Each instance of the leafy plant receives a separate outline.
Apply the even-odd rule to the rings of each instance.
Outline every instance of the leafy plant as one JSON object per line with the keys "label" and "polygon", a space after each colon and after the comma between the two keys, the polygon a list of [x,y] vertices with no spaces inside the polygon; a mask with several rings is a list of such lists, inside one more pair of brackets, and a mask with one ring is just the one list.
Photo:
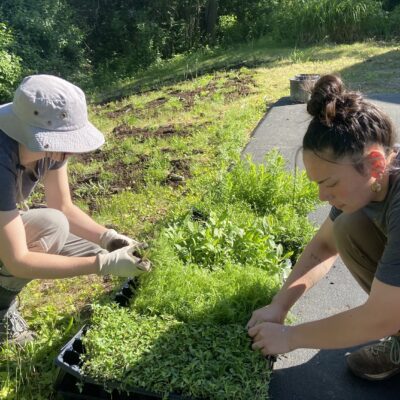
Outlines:
{"label": "leafy plant", "polygon": [[20,58],[10,51],[10,48],[14,42],[14,37],[11,31],[6,24],[0,22],[0,103],[11,101],[14,90],[21,76],[21,71]]}
{"label": "leafy plant", "polygon": [[253,210],[258,214],[265,215],[273,214],[283,205],[291,206],[298,215],[306,216],[315,207],[318,202],[316,185],[310,183],[304,171],[298,171],[294,174],[286,169],[286,162],[282,155],[276,150],[272,150],[266,154],[264,164],[255,164],[249,159],[238,163],[230,169],[229,173],[223,179],[220,191],[216,191],[216,198],[224,198],[227,202],[237,201],[241,200],[250,205]]}
{"label": "leafy plant", "polygon": [[273,274],[278,271],[281,265],[290,254],[284,254],[282,246],[275,243],[273,235],[268,225],[266,218],[257,218],[249,212],[246,219],[240,219],[235,215],[226,211],[218,214],[212,210],[205,221],[193,221],[189,214],[182,222],[169,226],[164,232],[173,244],[179,258],[186,263],[192,263],[211,270],[222,268],[229,263],[262,268]]}

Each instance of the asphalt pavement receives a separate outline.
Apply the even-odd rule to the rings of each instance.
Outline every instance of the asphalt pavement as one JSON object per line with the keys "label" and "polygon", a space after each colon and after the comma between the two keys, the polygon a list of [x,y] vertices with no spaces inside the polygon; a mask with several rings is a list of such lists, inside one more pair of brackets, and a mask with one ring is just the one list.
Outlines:
{"label": "asphalt pavement", "polygon": [[[321,350],[299,349],[278,358],[275,364],[270,387],[270,396],[272,400],[394,400],[400,399],[400,374],[384,382],[369,382],[354,376],[346,369],[345,354],[355,348],[335,350]],[[254,162],[263,163],[266,152],[274,148],[278,148],[288,162],[288,168],[293,169],[295,165],[302,167],[301,152],[296,159],[297,151],[301,145],[302,139],[310,119],[307,113],[305,104],[294,104],[285,96],[271,107],[255,129],[251,138],[243,152],[243,156],[251,155]],[[339,258],[326,277],[300,299],[291,311],[297,324],[323,318],[355,307],[366,301],[367,297]],[[369,95],[370,100],[387,112],[394,122],[397,129],[400,130],[400,95],[392,94]],[[319,226],[329,213],[329,206],[323,206],[310,215],[310,219]]]}

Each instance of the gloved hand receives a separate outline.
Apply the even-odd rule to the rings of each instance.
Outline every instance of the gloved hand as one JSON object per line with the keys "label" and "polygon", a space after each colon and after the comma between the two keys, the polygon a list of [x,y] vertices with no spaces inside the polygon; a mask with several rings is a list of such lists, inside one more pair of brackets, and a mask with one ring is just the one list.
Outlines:
{"label": "gloved hand", "polygon": [[147,244],[136,241],[124,235],[120,234],[113,229],[109,229],[103,233],[100,237],[100,246],[110,252],[130,245],[135,245],[139,248],[147,248]]}
{"label": "gloved hand", "polygon": [[98,254],[97,257],[99,267],[98,274],[101,275],[113,275],[123,277],[135,277],[145,272],[149,272],[151,268],[151,264],[150,261],[142,257],[137,246],[135,245],[130,245],[106,254]]}

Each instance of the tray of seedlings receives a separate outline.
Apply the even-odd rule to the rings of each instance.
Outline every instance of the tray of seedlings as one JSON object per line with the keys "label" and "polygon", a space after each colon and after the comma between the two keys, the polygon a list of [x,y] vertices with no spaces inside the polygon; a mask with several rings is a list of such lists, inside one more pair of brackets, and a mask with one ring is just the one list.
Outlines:
{"label": "tray of seedlings", "polygon": [[[67,400],[80,399],[95,400],[102,399],[125,400],[141,400],[162,399],[163,397],[157,394],[138,388],[133,388],[123,390],[119,390],[120,385],[116,382],[109,381],[106,385],[100,384],[96,379],[85,375],[81,369],[86,352],[84,342],[84,336],[91,326],[87,324],[82,327],[67,344],[64,345],[55,359],[55,363],[59,370],[54,386],[59,396]],[[115,295],[113,300],[118,307],[128,307],[138,287],[139,283],[138,278],[129,278]],[[181,396],[171,394],[168,399],[175,400],[187,400]]]}
{"label": "tray of seedlings", "polygon": [[[82,362],[82,357],[85,353],[85,347],[83,343],[83,337],[89,328],[86,324],[61,350],[54,363],[59,367],[59,372],[55,384],[55,389],[60,397],[67,400],[83,399],[90,400],[108,399],[119,400],[141,400],[162,399],[163,397],[151,392],[137,388],[132,388],[121,391],[117,382],[108,382],[106,386],[100,383],[96,380],[86,375],[81,371]],[[171,395],[167,398],[174,400],[183,399],[182,396]]]}
{"label": "tray of seedlings", "polygon": [[[211,275],[201,269],[179,268],[171,259],[171,264],[154,270],[151,279],[146,280],[139,290],[137,280],[129,280],[115,296],[115,301],[107,305],[95,305],[90,323],[82,328],[61,350],[55,361],[60,370],[55,385],[58,395],[65,399],[106,399],[129,400],[167,399],[180,400],[230,399],[268,399],[268,385],[274,360],[251,350],[251,342],[243,323],[235,320],[246,320],[252,305],[268,293],[266,283],[270,284],[268,278],[261,279],[261,275],[252,275],[245,271],[221,270]],[[242,283],[244,291],[229,299],[231,289],[242,279],[247,283]],[[249,301],[247,308],[242,309],[246,297]],[[159,290],[163,295],[157,297]],[[137,291],[142,293],[137,297]]]}
{"label": "tray of seedlings", "polygon": [[[65,399],[113,399],[124,400],[137,399],[141,400],[160,399],[185,400],[226,399],[266,399],[270,365],[249,348],[249,344],[241,326],[234,324],[227,325],[222,328],[210,323],[183,323],[171,317],[145,317],[129,310],[113,307],[94,309],[93,324],[84,327],[63,347],[55,362],[61,368],[56,384],[56,391]],[[115,334],[118,339],[118,349],[112,344]],[[106,333],[110,333],[113,326],[113,331],[109,338],[104,337]],[[116,322],[121,328],[115,329]]]}

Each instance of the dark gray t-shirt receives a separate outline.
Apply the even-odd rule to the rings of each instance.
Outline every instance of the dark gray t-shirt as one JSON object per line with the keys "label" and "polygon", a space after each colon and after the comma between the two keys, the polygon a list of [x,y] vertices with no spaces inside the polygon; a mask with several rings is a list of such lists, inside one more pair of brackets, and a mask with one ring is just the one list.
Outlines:
{"label": "dark gray t-shirt", "polygon": [[[40,179],[44,176],[46,168],[46,164],[48,164],[48,169],[59,169],[66,161],[60,162],[42,159],[38,161],[34,174],[20,165],[19,158],[19,147],[18,142],[8,136],[0,129],[0,186],[1,190],[0,199],[0,211],[8,211],[16,209],[16,204],[21,201],[27,199]],[[20,173],[22,181],[22,200],[19,196],[19,192],[17,182],[17,178]]]}
{"label": "dark gray t-shirt", "polygon": [[[365,206],[362,210],[386,237],[387,241],[385,248],[376,270],[375,277],[384,283],[394,286],[400,286],[400,172],[398,171],[390,176],[389,185],[389,189],[385,199],[380,202],[372,202]],[[336,217],[340,215],[342,211],[332,206],[329,216],[333,222]]]}

